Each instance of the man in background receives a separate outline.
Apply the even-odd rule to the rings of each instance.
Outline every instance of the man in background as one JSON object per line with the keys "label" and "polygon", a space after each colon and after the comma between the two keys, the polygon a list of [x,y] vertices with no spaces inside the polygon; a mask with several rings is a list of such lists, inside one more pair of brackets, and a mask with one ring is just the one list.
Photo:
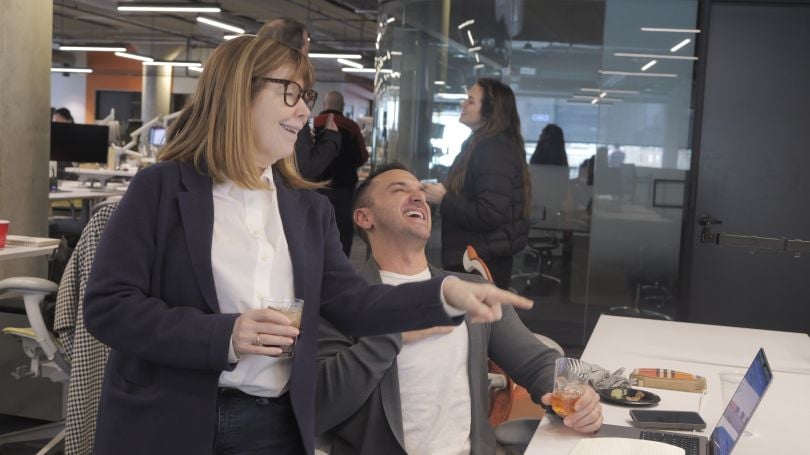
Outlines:
{"label": "man in background", "polygon": [[[308,121],[299,132],[295,147],[297,164],[302,176],[310,180],[317,180],[339,153],[341,144],[341,136],[338,132],[338,128],[331,116],[325,120],[323,129],[314,135]],[[256,36],[271,38],[291,48],[300,50],[303,54],[308,55],[310,48],[310,36],[304,25],[290,18],[280,18],[267,22],[259,31]]]}
{"label": "man in background", "polygon": [[354,191],[358,181],[357,168],[363,165],[368,159],[368,152],[359,125],[343,115],[345,105],[343,95],[335,90],[327,93],[323,103],[324,109],[314,120],[316,134],[325,128],[331,120],[336,123],[341,137],[339,154],[329,164],[324,171],[318,176],[317,180],[331,182],[328,188],[320,191],[328,197],[334,208],[337,226],[340,232],[340,238],[345,254],[350,255],[354,233],[352,221],[352,209],[351,205]]}
{"label": "man in background", "polygon": [[[497,451],[494,431],[488,422],[488,400],[487,359],[491,358],[516,382],[527,389],[535,402],[550,405],[555,361],[561,355],[543,344],[525,327],[511,307],[504,306],[502,320],[489,324],[471,324],[466,320],[461,325],[358,338],[345,336],[322,318],[319,326],[316,431],[331,440],[331,454],[420,454],[451,453],[493,454]],[[421,183],[400,164],[379,166],[358,188],[354,204],[353,219],[361,238],[369,245],[372,256],[360,273],[368,282],[396,285],[449,274],[428,264],[424,248],[431,234],[431,215]],[[576,403],[575,412],[563,419],[564,425],[583,433],[596,431],[601,425],[602,417],[598,394],[588,387],[586,392]],[[465,279],[481,278],[465,274],[453,274]]]}

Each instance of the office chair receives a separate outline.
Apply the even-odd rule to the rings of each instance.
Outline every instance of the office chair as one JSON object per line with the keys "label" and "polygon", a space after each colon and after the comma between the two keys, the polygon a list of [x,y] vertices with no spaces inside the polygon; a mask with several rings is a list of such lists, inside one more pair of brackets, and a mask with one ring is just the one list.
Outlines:
{"label": "office chair", "polygon": [[[40,306],[46,295],[56,292],[58,287],[55,283],[41,278],[17,277],[0,280],[0,292],[11,292],[22,294],[26,312],[31,327],[27,328],[6,327],[2,330],[3,334],[15,337],[22,343],[24,352],[31,360],[29,366],[20,366],[12,375],[18,379],[29,377],[43,377],[55,382],[67,383],[70,375],[70,364],[60,343],[46,326]],[[0,450],[5,444],[51,439],[36,455],[53,454],[65,437],[64,420],[28,429],[0,435]]]}

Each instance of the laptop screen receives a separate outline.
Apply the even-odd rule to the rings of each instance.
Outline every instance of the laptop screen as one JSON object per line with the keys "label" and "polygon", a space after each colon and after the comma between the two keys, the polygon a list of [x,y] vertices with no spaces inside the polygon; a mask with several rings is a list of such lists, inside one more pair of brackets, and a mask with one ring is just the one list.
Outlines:
{"label": "laptop screen", "polygon": [[713,447],[712,455],[729,455],[740,437],[773,378],[772,372],[765,356],[764,350],[760,349],[721,417],[711,436],[711,440]]}

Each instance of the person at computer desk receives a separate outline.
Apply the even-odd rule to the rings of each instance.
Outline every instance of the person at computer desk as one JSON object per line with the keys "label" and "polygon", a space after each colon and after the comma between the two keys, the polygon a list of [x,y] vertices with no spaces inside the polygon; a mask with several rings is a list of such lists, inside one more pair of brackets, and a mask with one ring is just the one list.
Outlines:
{"label": "person at computer desk", "polygon": [[[52,122],[59,123],[75,123],[70,110],[64,107],[53,110],[52,118]],[[69,174],[65,172],[65,168],[73,166],[75,163],[68,161],[58,161],[56,179],[75,180],[78,178],[73,174]],[[54,185],[51,185],[55,189]]]}
{"label": "person at computer desk", "polygon": [[[487,420],[488,406],[487,358],[491,358],[519,384],[527,388],[535,402],[550,404],[555,362],[561,355],[540,342],[522,323],[513,309],[504,307],[502,320],[489,324],[472,325],[467,322],[455,327],[442,327],[359,338],[347,336],[328,321],[320,321],[318,347],[317,430],[331,440],[331,454],[416,454],[453,453],[494,454],[496,449],[495,435]],[[360,274],[371,283],[404,284],[449,275],[428,263],[424,249],[431,232],[431,213],[419,180],[401,165],[395,163],[378,167],[358,188],[354,204],[353,219],[361,237],[370,247],[371,257]],[[565,425],[581,432],[595,432],[603,423],[598,395],[589,388],[576,404],[577,411],[564,419]],[[464,279],[482,279],[468,274],[456,274]]]}
{"label": "person at computer desk", "polygon": [[[302,179],[295,169],[293,146],[316,97],[310,89],[315,75],[306,55],[270,39],[245,35],[221,44],[208,59],[192,99],[171,128],[158,163],[138,172],[108,223],[101,238],[86,289],[84,320],[89,333],[112,349],[105,370],[94,445],[96,453],[135,454],[164,453],[178,454],[233,453],[313,454],[317,328],[319,314],[349,334],[372,334],[460,323],[465,310],[475,321],[488,322],[501,316],[501,303],[530,307],[532,302],[488,285],[438,279],[405,287],[369,286],[356,272],[342,252],[331,208],[326,198],[310,190],[320,186]],[[264,297],[301,298],[304,302],[301,333],[282,312],[259,307]],[[296,347],[293,357],[277,358],[295,339]]]}

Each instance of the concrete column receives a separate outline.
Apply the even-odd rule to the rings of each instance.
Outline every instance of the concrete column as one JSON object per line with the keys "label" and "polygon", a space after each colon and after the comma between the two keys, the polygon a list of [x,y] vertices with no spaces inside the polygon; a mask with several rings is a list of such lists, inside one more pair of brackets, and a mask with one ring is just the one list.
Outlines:
{"label": "concrete column", "polygon": [[[11,220],[10,233],[23,235],[48,236],[48,164],[50,148],[50,76],[53,4],[51,0],[2,0],[0,4],[0,218]],[[0,261],[0,279],[11,276],[27,275],[46,277],[46,258],[37,258]]]}
{"label": "concrete column", "polygon": [[141,115],[142,120],[146,122],[158,115],[165,115],[169,114],[171,98],[172,74],[172,67],[164,66],[149,66],[143,65],[142,101],[141,106],[142,110]]}

